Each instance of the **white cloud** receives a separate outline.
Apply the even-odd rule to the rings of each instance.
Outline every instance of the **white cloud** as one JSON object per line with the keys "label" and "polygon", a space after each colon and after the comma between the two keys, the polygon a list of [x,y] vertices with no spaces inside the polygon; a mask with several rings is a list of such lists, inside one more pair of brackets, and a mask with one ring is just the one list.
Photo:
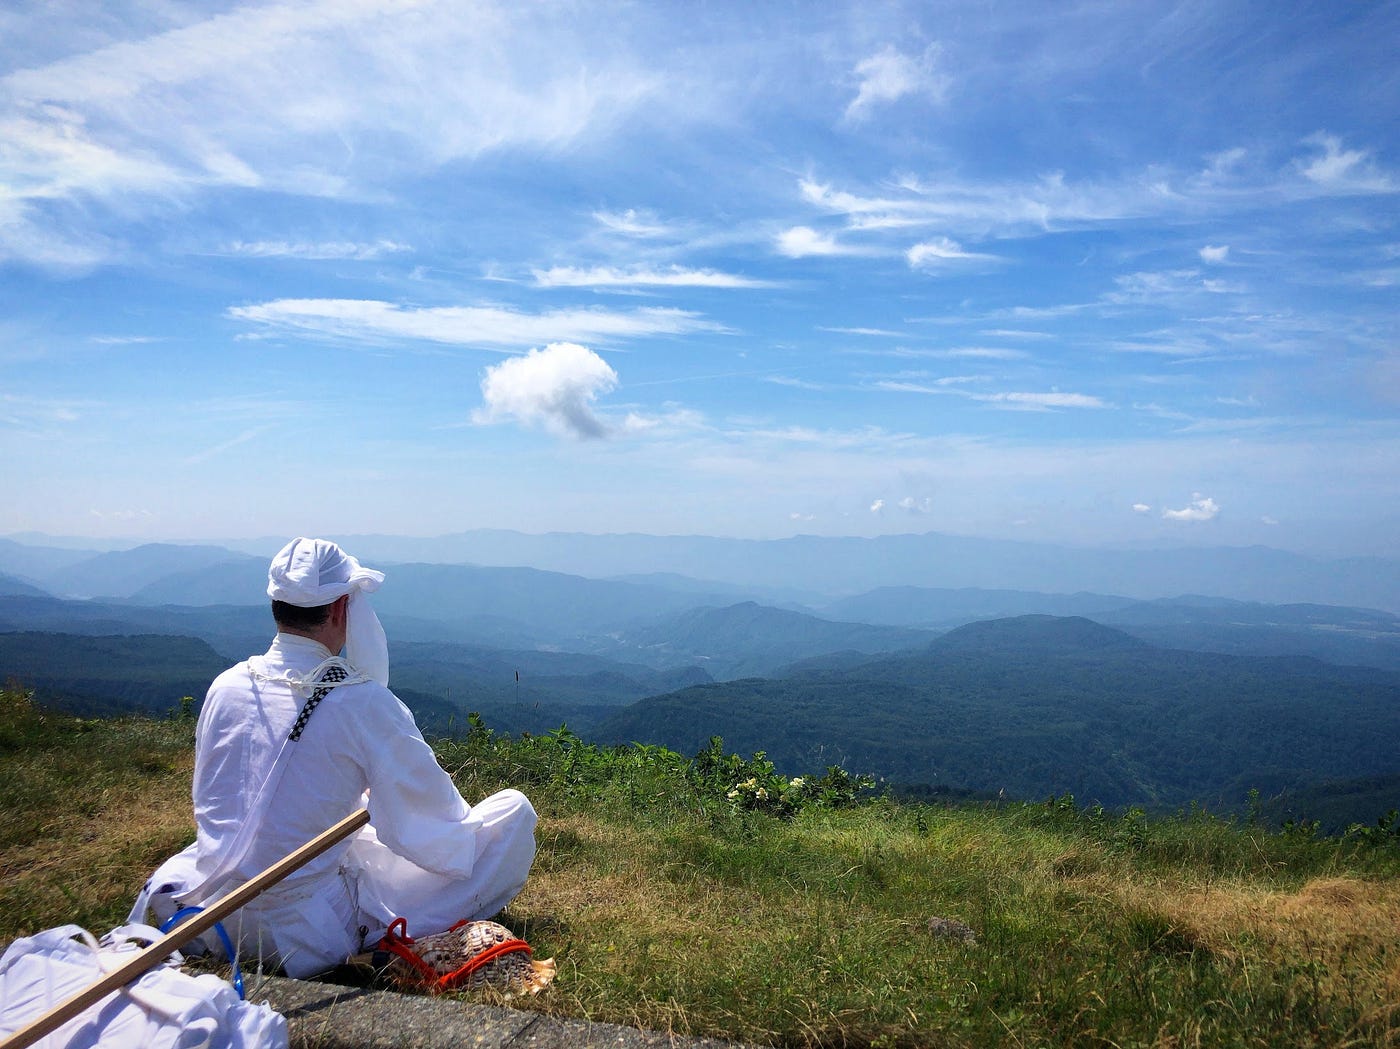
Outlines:
{"label": "white cloud", "polygon": [[625,270],[609,267],[596,267],[589,269],[570,267],[553,267],[548,270],[532,270],[537,287],[627,287],[648,286],[730,288],[736,289],[772,287],[772,282],[704,269],[686,269],[676,266],[660,270],[640,268]]}
{"label": "white cloud", "polygon": [[1397,188],[1395,181],[1376,169],[1368,151],[1344,149],[1336,136],[1320,133],[1310,137],[1306,143],[1321,148],[1321,154],[1307,163],[1298,162],[1305,179],[1327,190],[1337,192],[1394,192]]}
{"label": "white cloud", "polygon": [[829,384],[783,375],[766,376],[763,381],[780,386],[811,391],[824,391],[831,388]]}
{"label": "white cloud", "polygon": [[42,237],[7,222],[0,255],[55,266],[91,266],[119,254],[120,245],[103,245],[57,228],[50,202],[76,203],[62,213],[68,221],[96,230],[109,213],[129,217],[167,210],[210,188],[233,187],[326,197],[373,197],[394,177],[506,149],[557,149],[590,135],[608,135],[626,116],[657,96],[666,81],[620,43],[579,32],[580,21],[526,6],[451,3],[447,0],[311,0],[238,6],[206,17],[160,5],[125,30],[130,36],[93,48],[92,39],[119,26],[119,15],[103,20],[81,39],[87,50],[0,77],[0,163],[13,210]]}
{"label": "white cloud", "polygon": [[872,514],[880,514],[883,510],[885,504],[883,499],[876,499],[869,508]]}
{"label": "white cloud", "polygon": [[776,247],[779,253],[791,258],[838,255],[851,253],[850,249],[844,248],[831,236],[817,231],[807,226],[797,226],[781,232],[776,239]]}
{"label": "white cloud", "polygon": [[387,240],[380,240],[370,243],[343,241],[309,242],[303,241],[235,241],[225,249],[225,254],[259,258],[287,257],[314,260],[345,260],[360,261],[377,259],[386,255],[411,250],[410,246]]}
{"label": "white cloud", "polygon": [[819,326],[818,330],[841,334],[869,336],[878,336],[899,337],[902,333],[892,330],[869,327],[835,327]]}
{"label": "white cloud", "polygon": [[1228,245],[1216,246],[1207,245],[1199,249],[1199,255],[1202,260],[1207,263],[1222,263],[1226,261],[1230,250]]}
{"label": "white cloud", "polygon": [[920,515],[926,514],[930,512],[932,508],[932,499],[928,497],[918,500],[912,497],[905,497],[899,501],[898,506],[903,510],[911,514]]}
{"label": "white cloud", "polygon": [[906,253],[907,262],[911,268],[931,269],[950,262],[981,261],[995,260],[996,256],[965,251],[957,242],[945,237],[914,244]]}
{"label": "white cloud", "polygon": [[606,437],[610,430],[593,411],[593,403],[599,395],[615,388],[618,382],[617,373],[593,351],[573,343],[559,342],[550,344],[543,349],[532,349],[524,356],[511,358],[487,369],[481,384],[484,406],[473,413],[473,421],[485,425],[512,419],[529,426],[537,425],[554,434],[582,439]]}
{"label": "white cloud", "polygon": [[1132,509],[1135,513],[1144,514],[1151,512],[1152,507],[1148,504],[1140,503],[1136,503],[1132,505]]}
{"label": "white cloud", "polygon": [[1039,410],[1055,408],[1104,408],[1108,405],[1098,397],[1083,394],[1054,392],[1045,393],[1010,392],[989,394],[968,394],[975,399],[981,401]]}
{"label": "white cloud", "polygon": [[1212,520],[1219,514],[1221,508],[1212,497],[1203,497],[1200,493],[1193,493],[1192,500],[1188,506],[1179,510],[1164,509],[1161,516],[1165,519],[1188,522],[1200,522]]}
{"label": "white cloud", "polygon": [[464,346],[521,347],[557,341],[574,341],[725,330],[688,311],[670,308],[648,308],[626,311],[576,308],[529,314],[501,307],[407,307],[376,300],[328,299],[282,299],[255,305],[229,308],[227,315],[274,330],[375,342],[391,339],[419,340]]}
{"label": "white cloud", "polygon": [[916,56],[907,55],[888,45],[878,52],[858,62],[854,70],[859,82],[857,94],[845,110],[845,119],[852,121],[862,120],[878,104],[894,102],[908,95],[922,95],[935,102],[943,101],[951,79],[934,68],[941,49],[935,43]]}
{"label": "white cloud", "polygon": [[594,211],[593,216],[597,222],[611,232],[639,238],[652,238],[670,235],[675,231],[649,212],[631,209],[622,212]]}

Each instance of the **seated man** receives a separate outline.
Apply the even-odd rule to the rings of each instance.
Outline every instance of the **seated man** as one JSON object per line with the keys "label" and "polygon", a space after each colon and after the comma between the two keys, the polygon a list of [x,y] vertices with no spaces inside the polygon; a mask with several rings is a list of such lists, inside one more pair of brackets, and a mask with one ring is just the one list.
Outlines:
{"label": "seated man", "polygon": [[408,710],[388,688],[387,643],[367,597],[384,579],[326,540],[296,539],[271,562],[268,588],[278,632],[269,650],[222,673],[210,687],[197,723],[193,797],[198,839],[159,868],[136,901],[131,921],[164,920],[178,907],[213,901],[367,803],[372,820],[357,836],[332,848],[266,891],[224,923],[245,957],[255,955],[296,978],[315,974],[376,943],[393,918],[404,917],[414,937],[445,930],[459,919],[490,917],[522,889],[535,853],[535,812],[523,793],[505,789],[469,807],[427,745]]}

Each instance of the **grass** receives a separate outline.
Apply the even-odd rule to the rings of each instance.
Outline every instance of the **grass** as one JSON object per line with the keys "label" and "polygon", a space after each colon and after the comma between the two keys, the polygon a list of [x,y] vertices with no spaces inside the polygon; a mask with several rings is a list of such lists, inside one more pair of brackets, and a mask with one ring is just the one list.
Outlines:
{"label": "grass", "polygon": [[[556,956],[560,973],[549,991],[516,1007],[559,1015],[785,1046],[1400,1046],[1400,840],[1376,833],[1326,840],[1305,827],[1282,833],[1193,811],[1167,820],[1081,808],[1065,797],[1038,804],[917,806],[875,796],[839,769],[793,786],[759,756],[743,760],[714,747],[694,760],[656,747],[596,749],[566,732],[517,739],[496,735],[477,722],[465,738],[435,745],[469,800],[509,784],[527,790],[541,815],[537,864],[527,887],[502,918],[543,957]],[[180,720],[89,722],[43,714],[11,692],[0,703],[0,940],[72,920],[102,931],[119,922],[148,869],[192,837],[188,800],[190,725]],[[976,935],[972,942],[947,931],[966,926]]]}

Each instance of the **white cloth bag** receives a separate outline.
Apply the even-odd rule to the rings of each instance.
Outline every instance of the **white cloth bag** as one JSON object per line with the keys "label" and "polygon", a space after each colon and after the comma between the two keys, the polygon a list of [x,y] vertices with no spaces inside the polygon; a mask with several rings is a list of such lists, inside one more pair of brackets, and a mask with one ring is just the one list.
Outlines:
{"label": "white cloth bag", "polygon": [[[213,974],[191,975],[180,970],[181,956],[176,952],[121,989],[98,1002],[35,1044],[42,1049],[147,1049],[287,1049],[288,1031],[286,1019],[266,1005],[242,1001],[232,986]],[[13,1034],[129,960],[133,953],[162,937],[155,928],[132,924],[115,929],[99,944],[90,933],[76,925],[66,925],[14,941],[0,958],[0,1040]]]}

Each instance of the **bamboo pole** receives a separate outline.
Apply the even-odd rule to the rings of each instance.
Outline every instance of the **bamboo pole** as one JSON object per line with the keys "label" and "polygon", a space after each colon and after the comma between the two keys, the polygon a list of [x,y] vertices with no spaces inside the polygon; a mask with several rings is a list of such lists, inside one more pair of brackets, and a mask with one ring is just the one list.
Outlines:
{"label": "bamboo pole", "polygon": [[88,1007],[131,981],[244,905],[265,890],[368,823],[369,812],[360,808],[202,911],[137,953],[134,957],[89,986],[48,1011],[0,1043],[0,1049],[23,1049],[56,1030]]}

